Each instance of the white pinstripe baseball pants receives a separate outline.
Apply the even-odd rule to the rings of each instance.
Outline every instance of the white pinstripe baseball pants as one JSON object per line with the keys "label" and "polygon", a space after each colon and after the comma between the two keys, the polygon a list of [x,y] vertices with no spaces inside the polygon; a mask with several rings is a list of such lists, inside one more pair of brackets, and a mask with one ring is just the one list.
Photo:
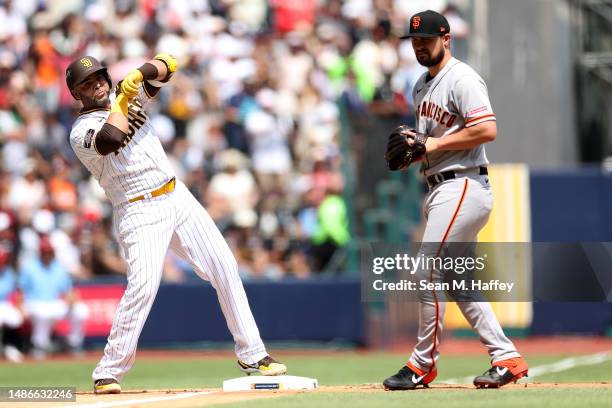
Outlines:
{"label": "white pinstripe baseball pants", "polygon": [[171,193],[154,198],[114,207],[115,226],[128,264],[128,285],[116,312],[103,357],[93,372],[92,379],[114,378],[119,381],[132,366],[134,362],[138,339],[157,293],[161,279],[163,260],[169,247],[190,264],[198,276],[210,282],[215,289],[229,329],[234,339],[236,354],[240,360],[250,363],[255,363],[267,355],[240,279],[235,258],[220,232],[206,211],[181,182],[177,181],[175,190]]}

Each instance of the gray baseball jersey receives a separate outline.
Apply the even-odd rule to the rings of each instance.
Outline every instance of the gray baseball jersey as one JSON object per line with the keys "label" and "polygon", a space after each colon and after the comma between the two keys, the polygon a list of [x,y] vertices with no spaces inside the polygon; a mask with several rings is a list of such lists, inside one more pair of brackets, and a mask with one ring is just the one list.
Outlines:
{"label": "gray baseball jersey", "polygon": [[[439,245],[422,245],[421,252],[424,256],[437,257],[444,244],[449,242],[472,243],[477,242],[477,234],[487,223],[493,204],[493,198],[487,175],[482,174],[475,168],[488,165],[484,146],[480,145],[471,149],[441,152],[427,155],[423,163],[423,169],[426,176],[449,170],[471,169],[433,187],[426,196],[423,210],[426,223],[422,241]],[[452,58],[433,79],[424,74],[417,82],[413,92],[417,108],[417,131],[442,138],[461,129],[495,119],[488,96],[486,85],[480,76],[468,65]],[[490,305],[479,293],[456,291],[447,293],[453,299],[461,299],[458,305],[466,319],[472,326],[487,349],[493,364],[520,356],[513,343],[505,335]],[[445,293],[424,292],[419,305],[420,320],[417,342],[408,363],[423,373],[435,373],[445,308]],[[444,271],[420,269],[418,273],[420,278],[438,282],[444,279]]]}
{"label": "gray baseball jersey", "polygon": [[[413,92],[413,96],[417,110],[416,128],[418,132],[425,133],[432,137],[438,137],[442,138],[463,128],[473,126],[483,122],[496,120],[490,102],[486,85],[484,81],[470,66],[452,57],[444,67],[435,77],[430,79],[427,73],[423,74],[416,83]],[[444,151],[426,155],[422,165],[422,169],[426,176],[444,171],[465,169],[486,166],[488,162],[484,145],[480,145],[475,148],[455,151]]]}

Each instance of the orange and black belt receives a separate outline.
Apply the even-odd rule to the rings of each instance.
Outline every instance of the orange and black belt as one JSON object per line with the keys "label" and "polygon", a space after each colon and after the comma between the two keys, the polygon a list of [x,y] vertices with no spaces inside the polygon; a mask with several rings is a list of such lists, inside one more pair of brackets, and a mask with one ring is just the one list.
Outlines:
{"label": "orange and black belt", "polygon": [[146,199],[160,196],[171,192],[175,189],[176,181],[174,177],[171,180],[159,188],[151,192],[138,196],[132,198],[128,200],[130,204],[131,203]]}

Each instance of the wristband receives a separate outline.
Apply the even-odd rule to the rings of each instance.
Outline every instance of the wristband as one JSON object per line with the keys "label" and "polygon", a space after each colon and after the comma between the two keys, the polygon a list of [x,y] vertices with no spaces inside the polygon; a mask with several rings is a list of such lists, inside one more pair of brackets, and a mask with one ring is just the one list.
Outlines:
{"label": "wristband", "polygon": [[155,80],[159,74],[157,67],[149,62],[147,62],[137,69],[142,73],[144,81],[145,80]]}

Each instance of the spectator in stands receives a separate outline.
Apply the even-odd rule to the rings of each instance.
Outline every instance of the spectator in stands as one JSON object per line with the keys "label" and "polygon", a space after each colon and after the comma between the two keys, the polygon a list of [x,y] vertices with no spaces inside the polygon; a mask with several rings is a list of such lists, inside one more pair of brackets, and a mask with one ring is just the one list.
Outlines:
{"label": "spectator in stands", "polygon": [[213,176],[208,187],[207,198],[209,207],[208,211],[216,221],[220,221],[228,225],[235,225],[241,227],[253,227],[257,221],[257,215],[254,209],[259,197],[254,177],[246,167],[249,160],[237,150],[231,149],[222,153],[219,159],[220,165],[223,170]]}
{"label": "spectator in stands", "polygon": [[35,95],[37,102],[44,112],[54,113],[58,107],[59,93],[59,86],[61,78],[61,74],[58,62],[57,54],[49,37],[48,30],[38,29],[34,33],[33,42],[30,52],[34,64],[35,74],[34,78],[36,82]]}
{"label": "spectator in stands", "polygon": [[23,165],[23,177],[15,177],[11,185],[8,200],[9,205],[15,212],[19,214],[22,220],[31,218],[35,211],[42,207],[46,202],[48,198],[45,184],[39,173],[35,159],[28,159]]}
{"label": "spectator in stands", "polygon": [[75,184],[72,182],[70,173],[71,169],[68,165],[67,161],[60,155],[56,155],[52,160],[53,169],[52,176],[48,178],[47,185],[47,189],[49,197],[49,202],[52,209],[57,212],[73,212],[77,210],[78,206],[78,198]]}
{"label": "spectator in stands", "polygon": [[264,88],[257,93],[256,98],[260,108],[246,117],[246,129],[251,141],[251,155],[253,162],[253,168],[260,187],[264,192],[268,192],[278,187],[284,188],[291,168],[292,162],[288,145],[288,137],[293,125],[287,118],[280,118],[276,113],[278,99],[278,94],[270,88]]}
{"label": "spectator in stands", "polygon": [[38,358],[45,358],[49,352],[53,351],[51,336],[55,323],[62,319],[68,318],[71,326],[67,341],[69,348],[76,352],[80,351],[83,343],[83,324],[88,314],[87,307],[82,303],[78,302],[77,296],[73,289],[69,273],[56,261],[53,247],[48,237],[40,237],[40,257],[29,261],[21,267],[18,286],[23,294],[25,311],[32,324],[32,333],[33,357]]}
{"label": "spectator in stands", "polygon": [[22,54],[26,52],[28,46],[26,16],[13,0],[5,0],[0,9],[0,40],[10,39],[12,44],[11,44],[17,54]]}
{"label": "spectator in stands", "polygon": [[278,88],[280,92],[288,92],[297,95],[306,87],[309,77],[314,67],[314,61],[313,57],[308,51],[306,47],[306,33],[297,31],[288,34],[286,37],[286,44],[282,49],[279,56],[277,57],[279,74],[278,83]]}
{"label": "spectator in stands", "polygon": [[263,247],[259,248],[255,248],[252,252],[252,269],[248,277],[252,279],[263,279],[261,278],[276,280],[282,278],[284,274],[282,267],[277,263],[273,262],[271,251]]}
{"label": "spectator in stands", "polygon": [[[402,115],[401,122],[413,122],[412,85],[421,72],[408,41],[398,41],[394,34],[404,32],[409,16],[427,7],[446,14],[456,38],[452,47],[464,47],[469,29],[454,0],[370,0],[286,1],[282,0],[146,1],[137,0],[49,2],[0,0],[0,209],[8,214],[9,228],[0,229],[0,242],[12,235],[12,258],[38,257],[38,234],[49,234],[59,263],[74,277],[94,276],[90,267],[93,253],[100,255],[94,270],[120,271],[118,253],[107,228],[83,228],[79,223],[82,211],[94,211],[101,218],[109,205],[101,189],[77,161],[65,137],[78,111],[61,75],[76,53],[93,55],[110,66],[114,78],[158,52],[173,52],[184,68],[172,87],[162,89],[150,108],[151,119],[176,171],[223,229],[240,232],[234,249],[244,271],[253,271],[265,263],[296,276],[309,276],[307,265],[319,264],[327,258],[321,251],[303,251],[317,230],[317,248],[324,249],[327,242],[329,254],[346,239],[345,232],[333,236],[317,220],[326,209],[343,207],[335,194],[329,194],[330,178],[339,171],[341,118],[349,118],[354,132],[350,139],[356,163],[363,159],[361,134],[368,127],[372,115]],[[227,150],[236,149],[251,161],[251,167],[227,168],[224,163]],[[37,230],[32,219],[41,210],[52,213],[53,229]],[[251,255],[252,242],[262,233],[269,254],[256,258]],[[340,111],[338,100],[348,104]],[[0,216],[0,227],[8,220]]]}
{"label": "spectator in stands", "polygon": [[296,249],[288,252],[287,257],[287,270],[290,276],[299,279],[306,279],[312,276],[311,269],[308,264],[308,260],[305,251],[300,249]]}
{"label": "spectator in stands", "polygon": [[300,165],[314,162],[338,152],[337,137],[339,126],[339,120],[340,114],[336,103],[330,101],[324,98],[320,91],[310,84],[302,90],[301,98],[299,106],[298,123],[298,134],[294,144],[294,150]]}
{"label": "spectator in stands", "polygon": [[277,33],[284,34],[299,30],[310,31],[314,24],[317,1],[313,0],[292,1],[272,0],[270,3],[274,17],[275,24],[274,28]]}
{"label": "spectator in stands", "polygon": [[228,148],[237,149],[246,155],[250,154],[250,143],[245,128],[245,119],[254,111],[258,109],[258,105],[255,98],[256,91],[258,90],[258,84],[255,77],[251,76],[244,81],[243,89],[241,91],[229,98],[228,102],[225,107],[225,120],[223,129],[227,142]]}
{"label": "spectator in stands", "polygon": [[33,214],[31,221],[31,226],[23,227],[20,232],[20,241],[21,249],[19,259],[19,264],[23,265],[29,262],[30,260],[40,258],[40,253],[41,237],[47,239],[51,244],[54,250],[56,260],[62,268],[68,272],[72,277],[83,277],[87,276],[87,272],[83,270],[83,266],[81,263],[81,251],[64,229],[58,227],[57,219],[63,219],[70,223],[74,221],[71,214],[63,214],[63,218],[59,215],[47,209],[40,209]]}
{"label": "spectator in stands", "polygon": [[8,361],[17,363],[23,360],[22,354],[18,348],[16,343],[17,337],[17,329],[23,324],[23,318],[21,310],[12,302],[11,295],[13,295],[17,287],[17,278],[14,271],[10,265],[10,253],[4,248],[0,246],[0,341],[0,348]]}
{"label": "spectator in stands", "polygon": [[343,183],[341,175],[337,174],[332,177],[327,195],[320,204],[317,212],[318,218],[317,228],[312,238],[313,272],[323,272],[329,265],[332,258],[339,248],[346,246],[351,238],[349,229],[347,209],[344,200],[340,194],[343,188]]}
{"label": "spectator in stands", "polygon": [[0,205],[0,248],[4,248],[9,254],[9,263],[14,264],[15,263],[19,247],[18,246],[18,227],[16,218],[13,212],[9,209],[5,208]]}
{"label": "spectator in stands", "polygon": [[119,247],[115,239],[113,239],[112,224],[112,217],[108,216],[94,224],[91,233],[92,247],[91,254],[91,265],[92,273],[96,276],[122,275],[125,276],[127,272],[127,265],[124,259],[119,256]]}

